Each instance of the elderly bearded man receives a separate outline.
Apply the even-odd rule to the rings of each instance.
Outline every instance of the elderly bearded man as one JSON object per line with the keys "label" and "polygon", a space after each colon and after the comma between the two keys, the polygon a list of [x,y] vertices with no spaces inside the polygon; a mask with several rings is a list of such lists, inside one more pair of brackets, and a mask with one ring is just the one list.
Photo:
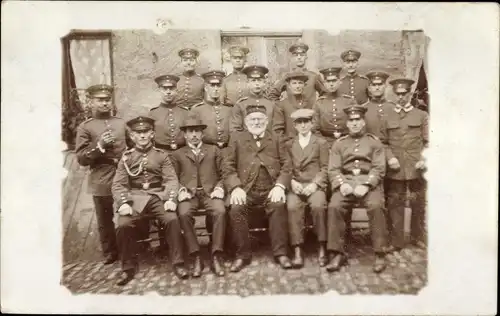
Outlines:
{"label": "elderly bearded man", "polygon": [[291,173],[290,159],[286,150],[285,143],[276,135],[267,130],[268,120],[265,106],[247,105],[246,110],[245,123],[247,130],[232,137],[228,149],[223,171],[227,191],[230,195],[230,204],[229,219],[236,250],[236,257],[230,269],[231,272],[238,272],[251,261],[251,253],[248,218],[251,212],[257,207],[264,207],[269,220],[269,230],[273,254],[276,260],[285,270],[292,267],[290,260],[287,256],[288,234],[287,214],[285,205],[286,197],[286,189],[290,187]]}

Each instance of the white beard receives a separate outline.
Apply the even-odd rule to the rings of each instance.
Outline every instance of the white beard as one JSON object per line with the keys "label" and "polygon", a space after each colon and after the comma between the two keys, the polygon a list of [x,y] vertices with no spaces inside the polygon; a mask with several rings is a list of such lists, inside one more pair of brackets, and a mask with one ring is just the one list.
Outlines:
{"label": "white beard", "polygon": [[266,130],[267,126],[267,124],[266,123],[263,127],[259,127],[255,128],[247,126],[248,131],[253,135],[256,136],[260,135]]}

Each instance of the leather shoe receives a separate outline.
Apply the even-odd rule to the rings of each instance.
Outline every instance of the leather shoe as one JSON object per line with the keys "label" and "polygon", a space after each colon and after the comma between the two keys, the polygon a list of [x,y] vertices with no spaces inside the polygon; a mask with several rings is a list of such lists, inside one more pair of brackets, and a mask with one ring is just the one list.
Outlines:
{"label": "leather shoe", "polygon": [[302,268],[304,265],[304,261],[301,247],[298,246],[294,248],[295,252],[294,258],[293,258],[292,262],[292,266],[295,268]]}
{"label": "leather shoe", "polygon": [[345,255],[340,253],[339,253],[335,255],[334,255],[330,263],[326,266],[326,270],[329,272],[334,272],[340,270],[341,267],[347,263],[347,259]]}
{"label": "leather shoe", "polygon": [[106,265],[111,264],[117,261],[118,260],[118,256],[115,254],[108,254],[110,255],[106,255],[104,263]]}
{"label": "leather shoe", "polygon": [[127,270],[123,272],[125,274],[117,283],[118,286],[123,286],[127,284],[134,278],[135,274],[135,270]]}
{"label": "leather shoe", "polygon": [[373,271],[376,273],[379,273],[386,269],[386,265],[385,258],[380,256],[377,256],[374,263],[373,267]]}
{"label": "leather shoe", "polygon": [[277,260],[280,265],[283,269],[291,269],[292,267],[292,263],[288,257],[284,255],[277,257]]}
{"label": "leather shoe", "polygon": [[214,274],[221,277],[225,275],[224,266],[220,257],[216,254],[214,254],[212,259],[212,263],[211,267]]}
{"label": "leather shoe", "polygon": [[230,272],[236,273],[237,272],[241,271],[244,267],[250,263],[250,260],[246,260],[239,258],[235,260],[234,260],[230,268]]}
{"label": "leather shoe", "polygon": [[321,244],[319,248],[318,254],[318,258],[319,266],[322,267],[326,266],[327,262],[328,264],[328,259],[326,253],[326,248],[324,244]]}
{"label": "leather shoe", "polygon": [[174,272],[178,278],[183,279],[187,279],[189,276],[189,274],[182,264],[179,264],[174,266]]}
{"label": "leather shoe", "polygon": [[195,255],[194,258],[192,270],[192,277],[196,278],[200,277],[204,268],[203,263],[200,256],[199,255]]}

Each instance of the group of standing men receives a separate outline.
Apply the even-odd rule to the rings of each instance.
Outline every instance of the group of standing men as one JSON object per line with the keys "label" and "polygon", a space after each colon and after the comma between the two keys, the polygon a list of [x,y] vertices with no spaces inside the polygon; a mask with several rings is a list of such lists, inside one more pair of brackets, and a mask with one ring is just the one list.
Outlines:
{"label": "group of standing men", "polygon": [[[351,49],[340,55],[348,75],[340,76],[342,67],[326,67],[318,74],[305,68],[308,46],[300,41],[289,48],[294,69],[274,84],[269,93],[265,93],[267,67],[258,65],[245,66],[248,48],[236,46],[230,49],[234,71],[230,75],[216,69],[199,76],[195,71],[199,52],[191,47],[178,52],[185,70],[181,76],[166,74],[155,79],[162,102],[151,109],[148,116],[140,116],[126,122],[111,115],[112,87],[103,85],[90,86],[87,91],[94,116],[78,127],[76,151],[79,163],[90,168],[89,184],[94,200],[102,249],[108,265],[121,258],[124,275],[117,283],[122,286],[132,280],[138,268],[136,243],[140,220],[152,217],[159,219],[163,226],[175,274],[180,278],[199,277],[204,269],[194,225],[193,211],[205,208],[213,219],[210,267],[217,276],[226,275],[222,255],[227,233],[236,249],[230,272],[238,272],[251,262],[249,218],[255,209],[264,209],[268,219],[272,251],[277,263],[284,269],[303,267],[304,215],[309,208],[318,242],[318,263],[332,273],[347,263],[344,235],[352,207],[361,205],[367,209],[375,255],[373,270],[378,273],[385,269],[385,254],[405,248],[404,219],[408,188],[410,192],[412,243],[425,247],[425,165],[422,154],[428,140],[428,115],[410,104],[412,79],[400,78],[389,81],[398,100],[392,102],[384,99],[389,74],[375,70],[363,76],[355,72],[361,53]],[[185,248],[191,259],[191,267],[186,268],[184,257]],[[294,257],[289,259],[289,245]]]}

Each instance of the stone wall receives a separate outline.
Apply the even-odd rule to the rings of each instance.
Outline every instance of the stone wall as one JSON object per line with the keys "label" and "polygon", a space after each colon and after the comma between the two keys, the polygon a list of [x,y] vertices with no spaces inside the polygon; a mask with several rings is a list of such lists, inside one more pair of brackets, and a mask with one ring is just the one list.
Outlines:
{"label": "stone wall", "polygon": [[[160,96],[155,88],[154,77],[166,73],[181,73],[180,60],[177,54],[178,50],[187,46],[194,46],[201,51],[199,70],[199,74],[210,68],[221,69],[222,65],[221,54],[221,38],[219,30],[170,30],[163,34],[156,34],[150,30],[125,30],[113,32],[112,48],[113,66],[113,77],[116,90],[115,99],[119,115],[126,119],[141,113],[146,113],[149,108],[158,104]],[[347,49],[358,49],[362,54],[359,65],[359,73],[365,73],[370,69],[377,68],[387,71],[393,76],[400,76],[405,74],[405,48],[402,31],[370,31],[356,30],[342,31],[337,34],[330,34],[326,31],[320,30],[305,30],[303,34],[303,39],[310,47],[308,63],[309,68],[316,71],[324,66],[331,65],[340,65],[340,53]]]}
{"label": "stone wall", "polygon": [[112,41],[113,75],[115,90],[115,100],[117,107],[118,115],[127,119],[139,114],[147,113],[148,109],[158,104],[160,96],[156,90],[154,79],[158,75],[170,73],[178,74],[182,72],[178,51],[185,47],[194,47],[200,51],[200,64],[198,70],[199,74],[211,68],[221,69],[220,31],[216,30],[169,30],[162,34],[157,34],[150,30],[125,30],[123,31],[114,31]]}

